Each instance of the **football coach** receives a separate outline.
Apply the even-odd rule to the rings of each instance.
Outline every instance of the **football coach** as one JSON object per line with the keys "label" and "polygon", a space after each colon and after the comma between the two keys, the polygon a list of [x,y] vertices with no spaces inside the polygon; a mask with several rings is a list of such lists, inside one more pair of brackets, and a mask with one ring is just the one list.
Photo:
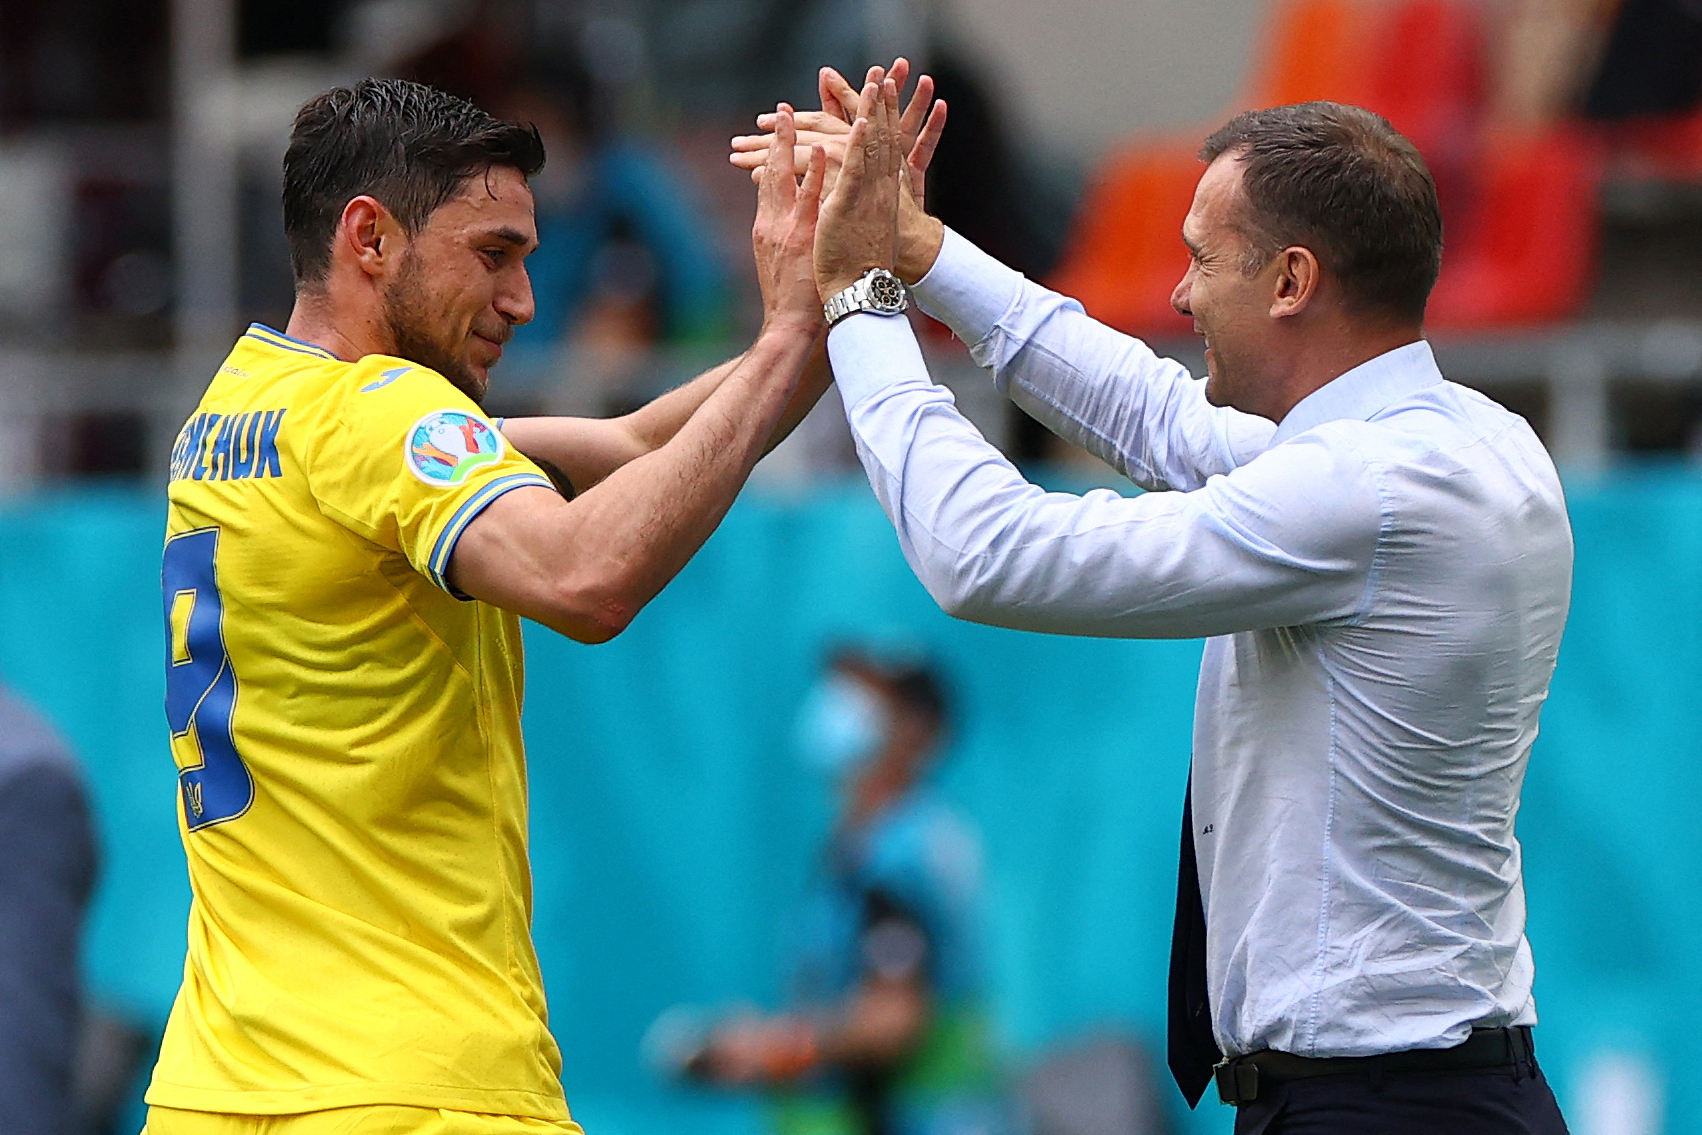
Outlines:
{"label": "football coach", "polygon": [[[829,354],[863,465],[917,575],[940,606],[960,619],[1048,633],[1141,638],[1203,637],[1171,978],[1170,1065],[1191,1104],[1210,1086],[1237,1108],[1237,1135],[1560,1134],[1566,1126],[1532,1053],[1533,973],[1514,816],[1567,615],[1573,550],[1561,487],[1549,455],[1523,419],[1441,375],[1421,327],[1443,248],[1435,184],[1415,147],[1376,114],[1325,101],[1242,113],[1204,142],[1202,176],[1180,233],[1193,258],[1172,299],[1206,342],[1205,379],[1087,317],[1078,303],[1029,282],[924,214],[911,187],[926,156],[906,162],[915,115],[899,116],[897,84],[876,71],[858,99],[856,125],[802,136],[844,151],[844,163],[816,233],[816,276],[830,320]],[[1021,407],[1151,491],[1139,496],[1048,493],[1025,480],[955,409],[949,392],[931,382],[907,320],[903,281]]]}

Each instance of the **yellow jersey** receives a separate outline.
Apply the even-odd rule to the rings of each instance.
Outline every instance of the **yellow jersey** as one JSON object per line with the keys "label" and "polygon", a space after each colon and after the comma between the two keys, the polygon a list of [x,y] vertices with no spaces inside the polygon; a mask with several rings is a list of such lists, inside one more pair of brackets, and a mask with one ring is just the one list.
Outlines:
{"label": "yellow jersey", "polygon": [[237,342],[174,445],[162,579],[167,633],[167,713],[179,783],[179,817],[192,888],[186,966],[146,1101],[168,1108],[243,1114],[290,1114],[366,1104],[410,1105],[550,1119],[568,1119],[532,938],[525,771],[521,732],[522,644],[516,616],[455,594],[445,576],[457,538],[489,502],[520,486],[552,487],[538,467],[506,445],[497,427],[440,374],[398,358],[373,355],[351,363],[257,325]]}

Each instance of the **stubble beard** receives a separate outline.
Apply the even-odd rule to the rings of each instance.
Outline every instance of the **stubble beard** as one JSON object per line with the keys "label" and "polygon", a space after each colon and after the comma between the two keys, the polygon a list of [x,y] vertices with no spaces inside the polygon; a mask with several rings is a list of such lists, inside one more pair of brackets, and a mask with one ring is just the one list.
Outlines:
{"label": "stubble beard", "polygon": [[431,333],[433,322],[429,294],[424,284],[423,267],[411,248],[404,256],[398,275],[386,289],[384,299],[384,319],[397,356],[434,370],[472,400],[481,406],[489,381],[482,379]]}

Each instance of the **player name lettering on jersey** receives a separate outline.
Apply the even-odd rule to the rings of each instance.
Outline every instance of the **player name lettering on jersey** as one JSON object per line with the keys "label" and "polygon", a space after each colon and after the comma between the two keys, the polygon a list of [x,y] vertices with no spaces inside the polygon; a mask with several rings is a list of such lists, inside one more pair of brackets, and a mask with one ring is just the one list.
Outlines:
{"label": "player name lettering on jersey", "polygon": [[235,414],[199,413],[186,422],[174,445],[170,470],[170,480],[239,480],[283,476],[277,440],[286,410],[278,409]]}

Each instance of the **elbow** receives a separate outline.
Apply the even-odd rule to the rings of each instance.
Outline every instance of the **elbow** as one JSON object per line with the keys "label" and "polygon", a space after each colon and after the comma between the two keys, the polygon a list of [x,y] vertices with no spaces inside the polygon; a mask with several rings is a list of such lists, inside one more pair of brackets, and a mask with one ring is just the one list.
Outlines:
{"label": "elbow", "polygon": [[954,589],[929,589],[938,607],[946,614],[953,618],[968,621],[975,621],[971,613],[976,608],[971,598]]}
{"label": "elbow", "polygon": [[569,638],[584,645],[600,645],[611,641],[622,632],[627,624],[610,621],[599,621],[591,619],[565,620],[558,629]]}
{"label": "elbow", "polygon": [[983,582],[970,573],[959,570],[949,570],[926,582],[926,588],[940,609],[953,618],[971,622],[984,622],[990,606],[989,590]]}
{"label": "elbow", "polygon": [[579,582],[566,582],[558,589],[551,605],[550,626],[575,641],[588,645],[598,645],[611,641],[627,629],[642,606],[619,580],[595,580]]}

